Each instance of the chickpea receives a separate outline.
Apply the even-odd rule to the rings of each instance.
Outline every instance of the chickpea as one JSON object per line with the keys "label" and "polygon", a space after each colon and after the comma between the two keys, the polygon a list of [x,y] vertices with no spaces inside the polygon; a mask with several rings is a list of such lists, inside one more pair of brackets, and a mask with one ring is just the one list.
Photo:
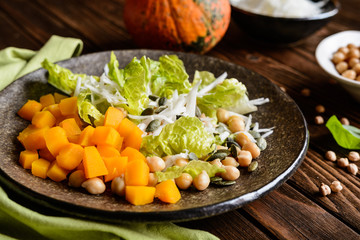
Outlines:
{"label": "chickpea", "polygon": [[319,125],[324,124],[324,120],[322,116],[316,116],[314,120],[315,124]]}
{"label": "chickpea", "polygon": [[221,173],[221,177],[225,180],[229,181],[233,181],[239,178],[240,177],[240,173],[239,169],[235,168],[237,167],[231,166],[224,166],[224,170],[225,168],[226,172]]}
{"label": "chickpea", "polygon": [[83,170],[77,170],[70,174],[68,182],[68,185],[72,187],[81,187],[82,184],[86,179],[85,175]]}
{"label": "chickpea", "polygon": [[335,67],[336,69],[340,74],[347,70],[349,66],[347,65],[349,64],[343,61],[338,63],[337,63]]}
{"label": "chickpea", "polygon": [[339,158],[337,161],[337,165],[340,167],[344,168],[348,166],[349,164],[348,158]]}
{"label": "chickpea", "polygon": [[193,182],[193,179],[191,175],[187,173],[182,173],[179,177],[175,179],[175,182],[178,187],[179,188],[183,190],[185,190],[189,188]]}
{"label": "chickpea", "polygon": [[360,160],[360,156],[358,152],[352,151],[350,151],[348,155],[348,159],[351,161],[355,162]]}
{"label": "chickpea", "polygon": [[333,56],[332,61],[336,64],[345,60],[346,58],[345,54],[341,52],[336,52]]}
{"label": "chickpea", "polygon": [[325,111],[325,107],[322,105],[317,105],[315,108],[316,112],[320,113],[324,113]]}
{"label": "chickpea", "polygon": [[118,195],[120,196],[124,196],[125,194],[125,181],[123,176],[119,176],[119,177],[114,178],[111,183],[111,189],[113,193]]}
{"label": "chickpea", "polygon": [[215,165],[221,168],[222,166],[223,168],[223,165],[220,160],[219,158],[216,159],[210,162],[212,165]]}
{"label": "chickpea", "polygon": [[360,63],[360,59],[358,58],[350,58],[348,62],[348,65],[351,67],[349,68],[353,68],[357,63]]}
{"label": "chickpea", "polygon": [[331,151],[327,151],[325,155],[325,158],[331,161],[336,161],[337,158],[335,152]]}
{"label": "chickpea", "polygon": [[205,170],[204,170],[194,178],[193,183],[193,184],[197,190],[201,191],[206,189],[209,185],[210,184],[210,180],[209,176]]}
{"label": "chickpea", "polygon": [[155,156],[151,156],[153,157],[148,157],[146,158],[148,166],[149,166],[150,170],[150,172],[154,172],[161,171],[165,168],[165,162],[162,158]]}
{"label": "chickpea", "polygon": [[252,142],[247,142],[247,144],[246,142],[242,148],[242,150],[245,150],[250,152],[252,156],[253,159],[257,158],[260,154],[260,150],[258,146],[257,147],[256,143]]}
{"label": "chickpea", "polygon": [[330,186],[330,187],[333,193],[334,192],[340,192],[343,188],[340,182],[338,181],[333,181]]}
{"label": "chickpea", "polygon": [[341,74],[341,75],[346,78],[353,80],[356,78],[356,72],[354,70],[350,69],[345,71]]}
{"label": "chickpea", "polygon": [[309,97],[311,94],[311,90],[307,88],[305,88],[301,90],[301,95],[306,96],[304,97]]}
{"label": "chickpea", "polygon": [[234,133],[236,132],[243,131],[245,128],[245,123],[243,119],[241,117],[237,116],[233,115],[235,116],[231,116],[227,122],[228,126],[230,131]]}
{"label": "chickpea", "polygon": [[348,119],[344,117],[343,116],[340,120],[340,122],[344,125],[350,125],[350,123]]}
{"label": "chickpea", "polygon": [[104,192],[106,188],[106,187],[103,181],[99,178],[91,178],[83,182],[81,186],[87,190],[90,194],[100,194]]}
{"label": "chickpea", "polygon": [[356,164],[352,163],[350,163],[347,167],[347,169],[351,174],[356,175],[358,172],[358,168]]}
{"label": "chickpea", "polygon": [[240,167],[248,167],[250,164],[252,160],[252,156],[251,152],[245,150],[241,150],[238,156],[237,157],[238,162]]}
{"label": "chickpea", "polygon": [[188,162],[188,159],[183,158],[179,158],[175,160],[175,165],[181,167],[182,167],[188,164],[189,160]]}
{"label": "chickpea", "polygon": [[243,133],[240,133],[235,136],[235,141],[242,147],[246,142],[250,142],[251,141],[247,135]]}
{"label": "chickpea", "polygon": [[330,194],[331,192],[331,190],[329,186],[323,183],[322,182],[319,190],[322,196],[325,196]]}
{"label": "chickpea", "polygon": [[355,74],[360,74],[360,63],[358,63],[354,65],[352,69],[353,70],[357,73]]}
{"label": "chickpea", "polygon": [[360,53],[359,49],[355,48],[351,48],[348,54],[348,57],[351,58],[360,58]]}
{"label": "chickpea", "polygon": [[226,123],[229,119],[230,115],[228,111],[224,109],[220,108],[218,108],[216,113],[218,121],[224,123]]}
{"label": "chickpea", "polygon": [[355,44],[351,43],[350,42],[347,46],[348,49],[358,48],[357,47]]}
{"label": "chickpea", "polygon": [[341,47],[337,50],[340,52],[341,52],[346,56],[349,52],[350,51],[348,47]]}
{"label": "chickpea", "polygon": [[158,184],[158,179],[155,173],[149,173],[149,177],[148,186],[156,186],[157,182]]}
{"label": "chickpea", "polygon": [[226,157],[223,161],[222,159],[222,164],[225,166],[231,166],[238,167],[239,165],[238,161],[234,158],[232,157]]}

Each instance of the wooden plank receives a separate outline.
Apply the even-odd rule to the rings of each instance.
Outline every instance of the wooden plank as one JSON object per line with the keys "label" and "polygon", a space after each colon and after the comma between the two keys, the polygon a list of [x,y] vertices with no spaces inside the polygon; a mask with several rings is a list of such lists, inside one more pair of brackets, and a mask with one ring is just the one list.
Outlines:
{"label": "wooden plank", "polygon": [[[88,39],[96,44],[97,48],[92,50],[111,50],[125,48],[123,49],[135,47],[128,34],[125,30],[116,26],[110,22],[105,17],[94,14],[91,10],[90,11],[82,1],[54,1],[38,0],[39,3],[51,14],[62,20],[68,26],[79,32],[81,32],[85,39]],[[106,6],[106,2],[102,1],[97,3],[99,8]]]}
{"label": "wooden plank", "polygon": [[301,194],[287,184],[283,184],[280,188],[266,196],[244,207],[244,210],[256,219],[279,239],[358,239],[359,235],[353,230],[325,210],[314,203],[305,196]]}
{"label": "wooden plank", "polygon": [[0,12],[0,30],[1,28],[0,36],[1,34],[0,49],[2,49],[8,47],[16,47],[32,49],[38,49],[40,46],[40,42],[37,41],[27,34],[11,19],[5,14],[1,11]]}
{"label": "wooden plank", "polygon": [[187,222],[177,223],[177,225],[189,228],[202,230],[207,231],[224,240],[252,239],[271,239],[248,219],[242,214],[238,211],[232,211],[217,216],[199,220],[191,221]]}
{"label": "wooden plank", "polygon": [[[0,8],[9,13],[12,19],[17,25],[21,26],[21,31],[25,33],[40,42],[40,47],[53,35],[59,35],[65,37],[69,37],[82,38],[82,36],[70,28],[47,11],[41,7],[39,7],[34,1],[15,0],[11,1],[0,1]],[[90,48],[94,44],[84,39],[85,46]]]}

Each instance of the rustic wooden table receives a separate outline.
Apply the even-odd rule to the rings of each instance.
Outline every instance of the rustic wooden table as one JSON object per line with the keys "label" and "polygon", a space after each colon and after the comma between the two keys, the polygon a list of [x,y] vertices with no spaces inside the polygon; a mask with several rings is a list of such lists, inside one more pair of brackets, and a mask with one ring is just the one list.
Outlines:
{"label": "rustic wooden table", "polygon": [[[336,85],[330,83],[330,79],[317,64],[314,55],[316,46],[323,38],[334,33],[345,30],[360,30],[360,20],[359,16],[360,4],[358,0],[341,0],[342,7],[340,12],[332,22],[304,41],[292,47],[275,48],[252,42],[235,23],[231,22],[228,31],[222,41],[206,55],[214,56],[241,65],[261,74],[276,84],[285,88],[287,93],[295,100],[304,114],[309,126],[311,140],[308,152],[302,164],[293,176],[283,185],[264,197],[240,209],[206,219],[182,223],[178,224],[190,228],[206,230],[223,239],[360,239],[360,176],[353,176],[333,163],[324,159],[325,152],[331,148],[341,155],[349,152],[336,146],[325,125],[316,125],[313,120],[316,115],[315,106],[322,103],[327,111],[321,115],[326,119],[335,114],[339,117],[347,117],[352,125],[359,127],[360,123],[359,104],[350,98],[348,94]],[[108,0],[98,1],[94,0],[60,1],[38,0],[31,1],[21,0],[0,0],[0,49],[12,46],[33,49],[38,49],[54,34],[82,39],[84,43],[83,54],[107,50],[136,48],[127,32],[122,19],[123,0]],[[340,192],[323,198],[318,191],[319,185],[323,182],[328,184],[337,179],[342,182],[344,189]],[[312,92],[308,98],[300,94],[303,88],[309,88]]]}

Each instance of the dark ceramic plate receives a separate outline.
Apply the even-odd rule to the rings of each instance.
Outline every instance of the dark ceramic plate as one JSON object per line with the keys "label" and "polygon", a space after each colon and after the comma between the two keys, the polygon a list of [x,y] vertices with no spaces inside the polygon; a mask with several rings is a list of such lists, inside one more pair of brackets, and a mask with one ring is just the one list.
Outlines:
{"label": "dark ceramic plate", "polygon": [[[16,138],[17,134],[29,124],[16,115],[19,108],[29,99],[38,100],[40,95],[56,92],[55,88],[47,84],[46,71],[42,69],[29,74],[14,82],[0,93],[0,144],[0,179],[2,183],[27,200],[51,209],[75,216],[114,222],[119,221],[180,221],[206,217],[218,214],[238,208],[265,195],[288,179],[301,163],[307,151],[309,137],[305,120],[300,110],[293,100],[276,86],[263,77],[240,66],[211,57],[182,53],[176,53],[183,61],[190,76],[196,70],[207,70],[212,72],[217,76],[226,71],[229,77],[237,78],[247,86],[250,98],[268,97],[270,102],[259,107],[259,111],[253,114],[254,119],[259,122],[261,127],[275,127],[274,133],[267,138],[268,146],[258,159],[259,167],[256,171],[250,174],[243,169],[236,185],[225,187],[210,187],[202,192],[191,190],[181,192],[182,196],[181,200],[175,204],[165,204],[155,199],[154,203],[142,206],[132,206],[123,199],[117,197],[108,192],[98,196],[89,195],[82,189],[69,188],[65,182],[58,183],[33,176],[28,170],[24,170],[18,163],[19,154],[22,148]],[[61,62],[60,65],[68,68],[77,73],[100,75],[103,71],[103,67],[109,61],[110,52],[102,52],[82,56]],[[144,55],[157,60],[160,55],[175,53],[173,52],[146,50],[115,51],[120,63],[120,67],[124,67],[135,56],[139,58]]]}

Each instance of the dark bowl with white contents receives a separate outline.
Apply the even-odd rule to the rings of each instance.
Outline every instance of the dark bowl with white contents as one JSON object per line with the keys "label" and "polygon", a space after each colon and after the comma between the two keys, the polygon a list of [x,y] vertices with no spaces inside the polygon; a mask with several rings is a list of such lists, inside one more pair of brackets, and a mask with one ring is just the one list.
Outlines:
{"label": "dark bowl with white contents", "polygon": [[[336,16],[340,9],[340,4],[338,0],[305,0],[298,1],[292,5],[295,9],[287,9],[282,6],[282,9],[278,9],[279,6],[273,6],[276,1],[266,0],[261,1],[257,0],[253,1],[245,0],[230,0],[232,9],[232,18],[242,29],[252,37],[258,40],[275,44],[288,44],[297,42],[311,35],[326,25],[332,18]],[[304,2],[304,7],[299,3]],[[293,15],[290,14],[292,11]]]}

